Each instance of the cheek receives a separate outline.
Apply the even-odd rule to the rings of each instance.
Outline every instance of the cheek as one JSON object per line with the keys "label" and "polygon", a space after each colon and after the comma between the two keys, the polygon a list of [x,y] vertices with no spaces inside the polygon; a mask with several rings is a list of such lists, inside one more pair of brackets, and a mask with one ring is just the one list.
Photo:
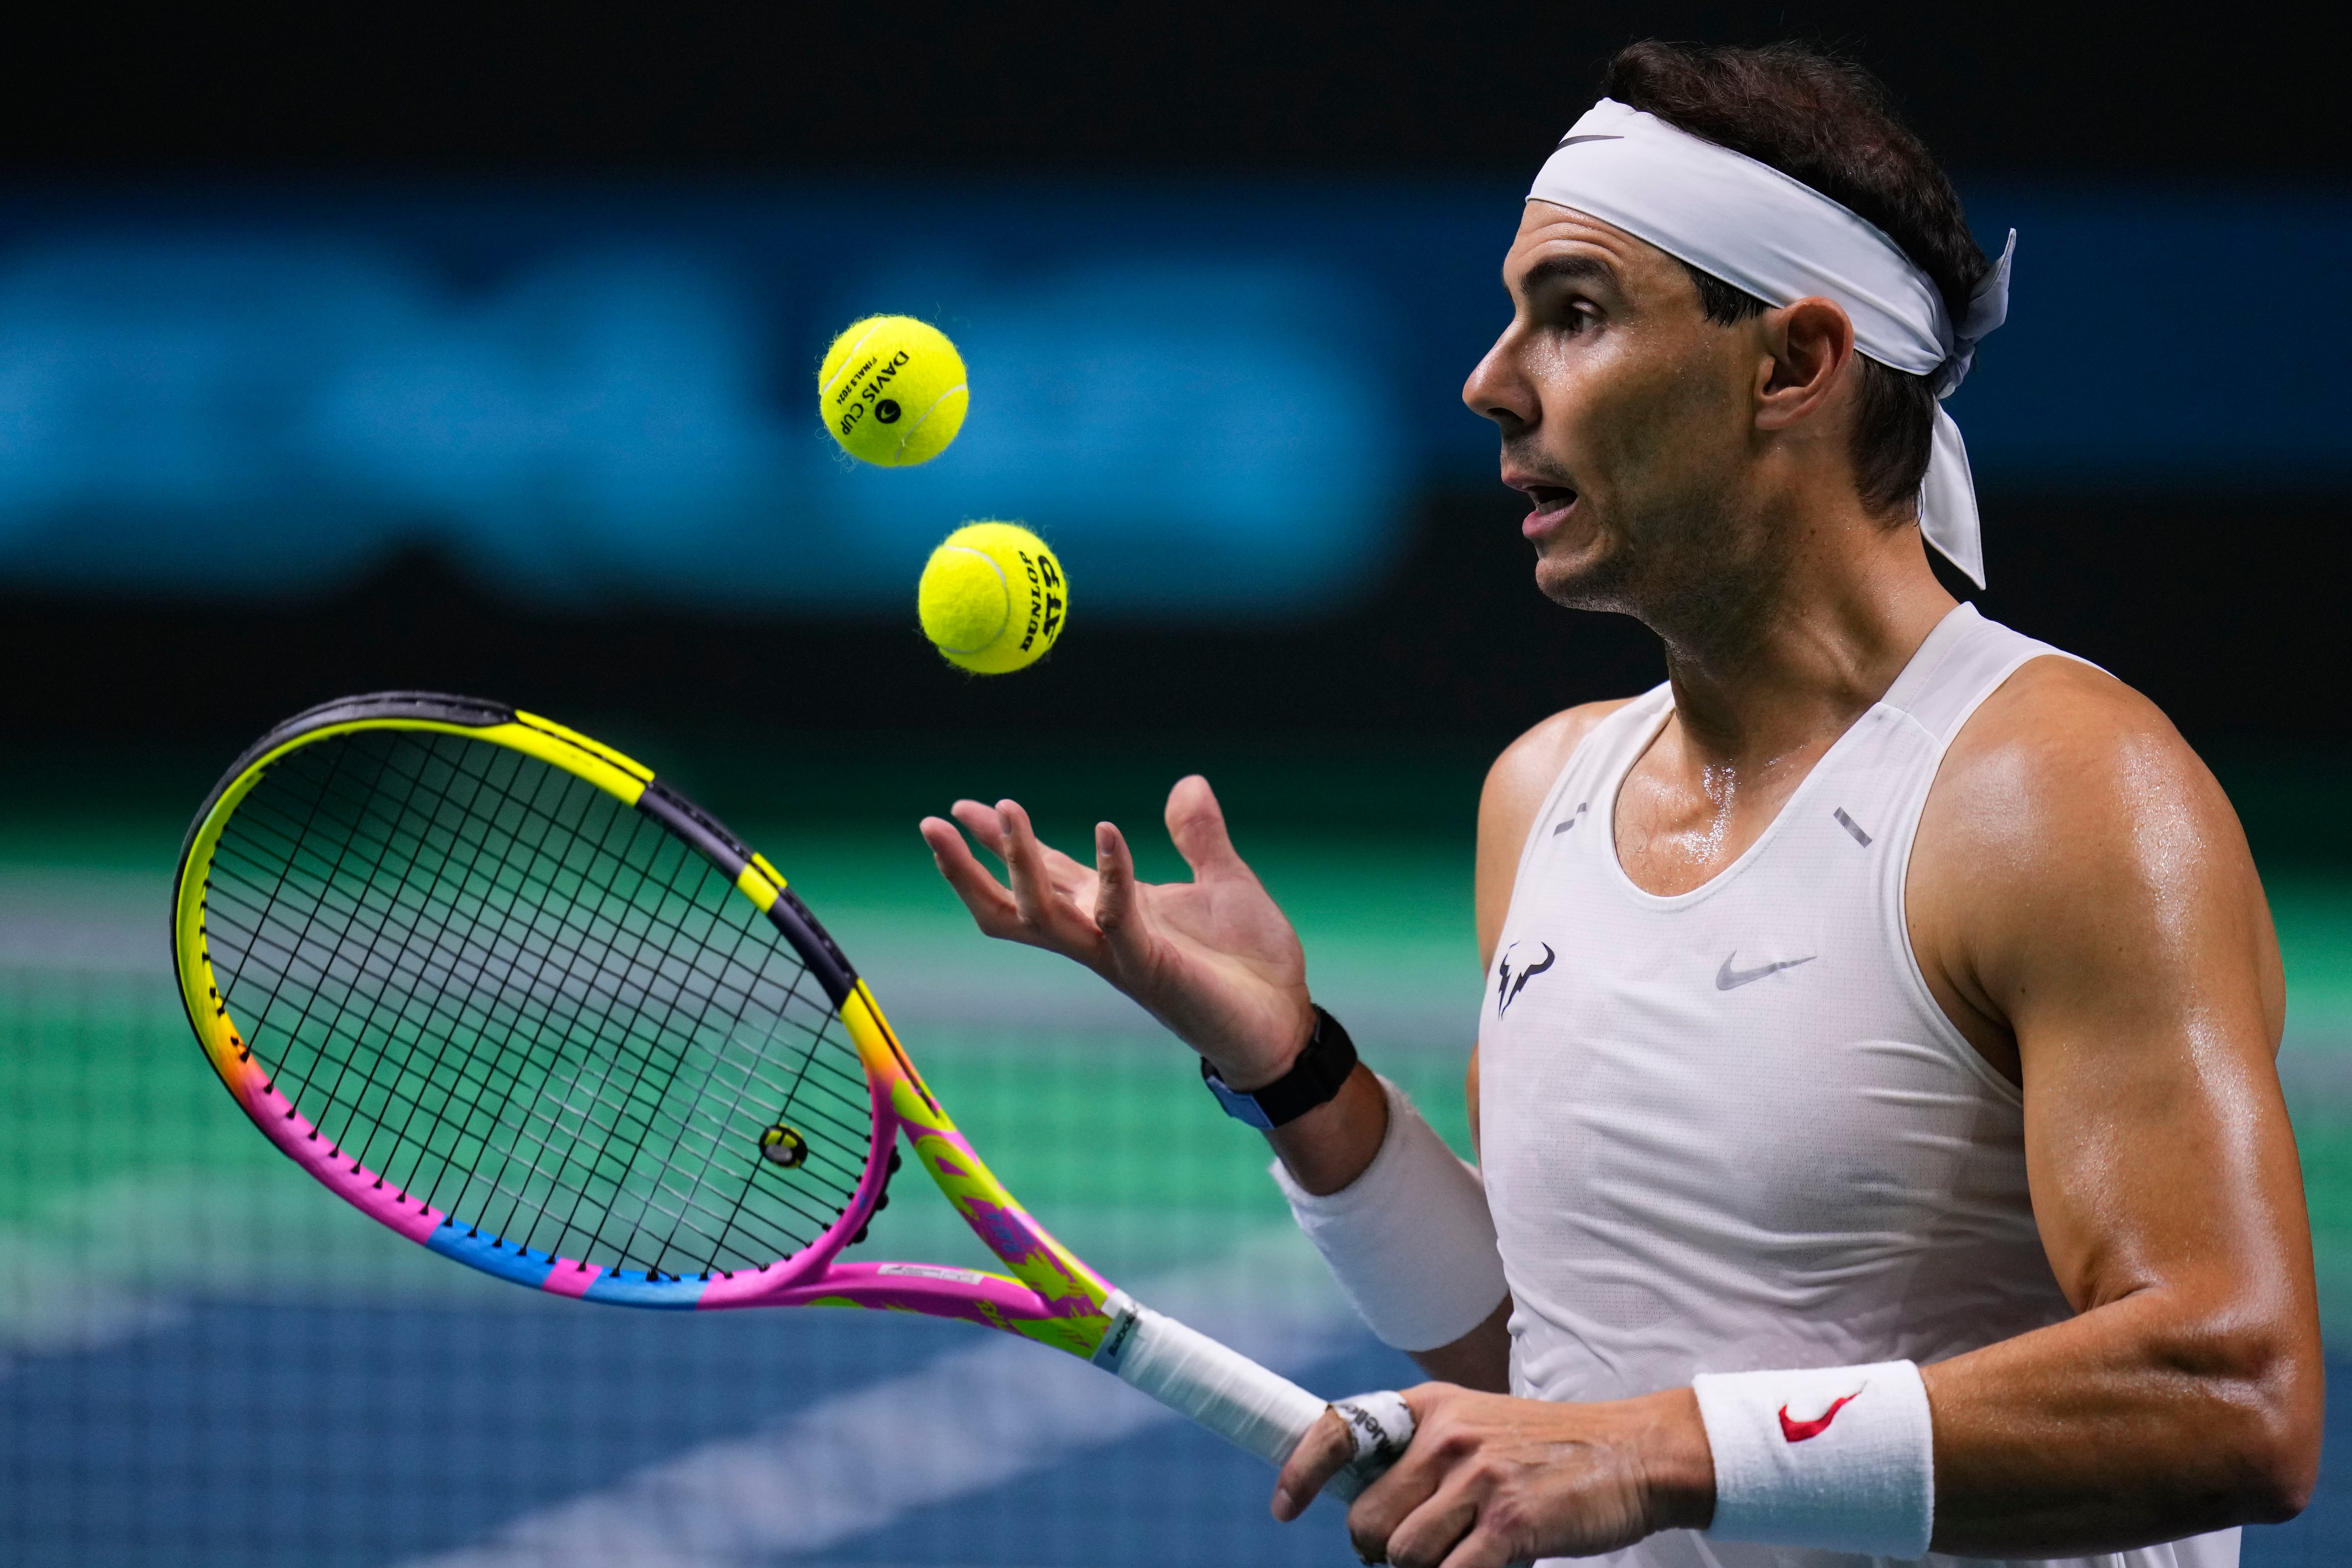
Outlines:
{"label": "cheek", "polygon": [[1634,345],[1596,367],[1580,417],[1595,454],[1629,480],[1716,473],[1738,460],[1744,447],[1739,407],[1714,355],[1686,347]]}

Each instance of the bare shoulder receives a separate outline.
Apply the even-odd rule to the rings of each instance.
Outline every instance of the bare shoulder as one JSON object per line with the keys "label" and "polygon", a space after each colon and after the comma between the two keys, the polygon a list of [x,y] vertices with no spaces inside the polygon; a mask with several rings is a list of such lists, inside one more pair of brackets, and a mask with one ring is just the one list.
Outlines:
{"label": "bare shoulder", "polygon": [[1482,955],[1488,956],[1508,905],[1520,851],[1543,800],[1578,746],[1599,723],[1633,699],[1624,698],[1578,705],[1545,718],[1511,742],[1490,767],[1481,794],[1477,833],[1477,918]]}
{"label": "bare shoulder", "polygon": [[2040,863],[2070,847],[2092,852],[2105,836],[2120,829],[2139,835],[2222,829],[2242,842],[2233,811],[2210,771],[2156,705],[2110,674],[2072,659],[2047,655],[2025,664],[1983,703],[1954,738],[1934,785],[1928,807],[1943,827],[1984,851],[2005,845]]}
{"label": "bare shoulder", "polygon": [[1515,738],[1490,767],[1481,794],[1479,831],[1482,851],[1489,838],[1509,844],[1514,860],[1542,801],[1576,748],[1599,723],[1633,699],[1625,698],[1583,704],[1551,715]]}
{"label": "bare shoulder", "polygon": [[2112,676],[2072,659],[2043,657],[2021,667],[1966,723],[1948,751],[1922,816],[1907,887],[1914,941],[1924,967],[1940,967],[1964,998],[1993,1020],[2010,1021],[2017,997],[2053,982],[2053,966],[2063,966],[2070,985],[2111,967],[2102,954],[2135,953],[2179,979],[2216,964],[2234,968],[2262,993],[2262,1012],[2283,1018],[2284,998],[2274,937],[2251,853],[2234,810],[2210,770],[2155,704]]}

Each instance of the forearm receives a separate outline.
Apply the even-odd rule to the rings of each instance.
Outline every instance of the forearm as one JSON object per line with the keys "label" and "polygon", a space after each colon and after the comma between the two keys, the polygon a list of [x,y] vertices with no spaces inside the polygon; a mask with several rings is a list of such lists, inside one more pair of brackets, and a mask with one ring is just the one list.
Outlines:
{"label": "forearm", "polygon": [[1462,1338],[1432,1349],[1409,1353],[1415,1363],[1433,1379],[1483,1392],[1507,1394],[1510,1391],[1508,1321],[1514,1305],[1507,1294],[1487,1317]]}
{"label": "forearm", "polygon": [[1387,1133],[1389,1117],[1387,1099],[1376,1075],[1360,1061],[1333,1099],[1265,1134],[1267,1141],[1298,1186],[1312,1195],[1326,1196],[1348,1187],[1370,1166]]}
{"label": "forearm", "polygon": [[2300,1511],[2316,1474],[2321,1377],[2316,1336],[2292,1305],[2275,1312],[2218,1293],[2208,1306],[2184,1300],[2182,1291],[2148,1289],[2067,1321],[1924,1369],[1934,1418],[1937,1551],[1969,1555],[2043,1557],[2117,1551],[2244,1523],[2276,1521]]}

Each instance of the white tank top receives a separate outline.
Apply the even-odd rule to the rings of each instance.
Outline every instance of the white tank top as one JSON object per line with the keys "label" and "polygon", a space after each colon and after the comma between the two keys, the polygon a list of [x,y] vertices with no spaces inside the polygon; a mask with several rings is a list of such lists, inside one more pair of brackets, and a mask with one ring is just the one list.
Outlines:
{"label": "white tank top", "polygon": [[[1514,1392],[1551,1400],[1606,1400],[1687,1385],[1696,1373],[1943,1359],[2071,1316],[2041,1244],[2027,1186],[2021,1092],[1991,1069],[1947,1019],[1927,987],[1908,942],[1903,889],[1916,826],[1946,747],[1981,701],[2029,659],[2058,653],[1960,606],[1937,627],[1884,696],[1833,744],[1750,848],[1700,888],[1669,897],[1641,891],[1619,865],[1612,817],[1622,782],[1672,714],[1671,689],[1662,685],[1600,722],[1572,754],[1529,832],[1484,1000],[1479,1042],[1482,1169],[1511,1291]],[[1874,1561],[1845,1553],[1732,1543],[1671,1531],[1602,1561],[1633,1568],[1838,1568]],[[2133,1568],[2233,1568],[2235,1530],[2080,1563]]]}

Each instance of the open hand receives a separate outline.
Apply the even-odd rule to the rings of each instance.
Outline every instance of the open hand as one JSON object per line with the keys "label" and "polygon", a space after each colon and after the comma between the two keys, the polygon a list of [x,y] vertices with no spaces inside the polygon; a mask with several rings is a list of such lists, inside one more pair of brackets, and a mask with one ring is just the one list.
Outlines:
{"label": "open hand", "polygon": [[1302,949],[1292,926],[1232,845],[1220,808],[1206,780],[1196,774],[1177,782],[1166,806],[1167,831],[1194,873],[1192,883],[1139,883],[1129,845],[1113,823],[1097,823],[1092,866],[1044,845],[1017,802],[956,801],[952,817],[1007,867],[1009,890],[975,858],[954,825],[938,816],[924,819],[919,828],[942,873],[986,935],[1046,948],[1084,963],[1146,1009],[1211,1062],[1229,1085],[1246,1092],[1282,1076],[1313,1030]]}
{"label": "open hand", "polygon": [[[1713,1464],[1694,1394],[1687,1387],[1606,1404],[1560,1404],[1480,1393],[1444,1384],[1427,1384],[1403,1393],[1416,1422],[1413,1439],[1393,1467],[1353,1502],[1348,1517],[1349,1532],[1361,1560],[1409,1568],[1500,1568],[1545,1557],[1597,1555],[1631,1544],[1663,1528],[1703,1528],[1713,1516]],[[1279,1520],[1294,1520],[1354,1454],[1353,1440],[1340,1417],[1328,1410],[1294,1452],[1277,1479],[1272,1510]]]}

